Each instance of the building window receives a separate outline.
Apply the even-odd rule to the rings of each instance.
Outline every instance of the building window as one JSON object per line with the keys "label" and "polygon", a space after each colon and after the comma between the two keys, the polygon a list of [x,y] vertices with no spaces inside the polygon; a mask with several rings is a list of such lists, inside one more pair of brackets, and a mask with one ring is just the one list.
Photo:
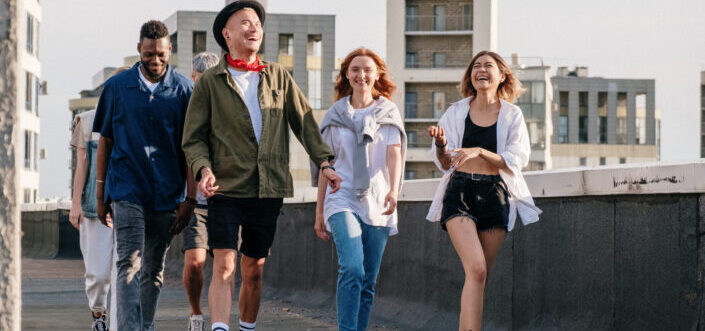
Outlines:
{"label": "building window", "polygon": [[291,34],[280,34],[279,39],[279,54],[293,55],[294,54],[293,47],[293,35]]}
{"label": "building window", "polygon": [[31,199],[32,191],[31,189],[25,188],[23,191],[23,203],[31,203]]}
{"label": "building window", "polygon": [[321,109],[322,105],[321,90],[321,70],[308,70],[308,100],[310,104],[313,109]]}
{"label": "building window", "polygon": [[321,57],[322,55],[322,36],[320,35],[309,35],[308,37],[307,48],[307,54],[308,56],[317,57]]}
{"label": "building window", "polygon": [[559,143],[568,143],[569,132],[568,125],[568,118],[569,92],[560,92],[559,95]]}
{"label": "building window", "polygon": [[406,31],[417,31],[419,30],[418,23],[419,18],[418,13],[418,6],[407,6],[406,9]]}
{"label": "building window", "polygon": [[446,67],[446,53],[442,52],[434,52],[433,55],[433,67],[436,68],[442,68]]}
{"label": "building window", "polygon": [[34,84],[35,80],[33,74],[29,72],[26,72],[25,79],[25,107],[27,111],[32,112],[32,107],[34,99],[33,95],[34,91]]}
{"label": "building window", "polygon": [[619,163],[621,164],[625,164],[626,162],[626,158],[624,157],[620,157],[619,159]]}
{"label": "building window", "polygon": [[418,147],[417,136],[417,132],[415,131],[408,131],[406,132],[407,136],[407,143],[409,147]]}
{"label": "building window", "polygon": [[598,92],[598,105],[597,103],[598,119],[597,117],[598,123],[599,143],[603,144],[607,144],[607,92]]}
{"label": "building window", "polygon": [[35,81],[35,87],[34,92],[35,90],[34,97],[34,111],[37,116],[39,115],[39,96],[41,89],[41,83],[38,77],[34,77]]}
{"label": "building window", "polygon": [[405,170],[404,180],[410,180],[417,179],[417,171],[413,170]]}
{"label": "building window", "polygon": [[578,92],[579,102],[579,143],[588,143],[588,92]]}
{"label": "building window", "polygon": [[406,68],[418,68],[418,54],[413,52],[407,52],[406,55]]}
{"label": "building window", "polygon": [[627,144],[627,93],[617,93],[617,101],[616,136],[617,144]]}
{"label": "building window", "polygon": [[532,148],[545,148],[544,138],[545,140],[545,124],[543,121],[531,120],[526,122]]}
{"label": "building window", "polygon": [[26,22],[26,51],[31,54],[34,54],[35,39],[34,32],[34,18],[31,14],[27,13]]}
{"label": "building window", "polygon": [[26,130],[24,132],[24,168],[28,170],[32,169],[31,168],[32,146],[32,135],[30,131]]}
{"label": "building window", "polygon": [[531,83],[531,103],[534,104],[544,104],[545,100],[545,83],[543,82],[537,81]]}
{"label": "building window", "polygon": [[440,171],[436,170],[432,170],[431,174],[432,178],[438,178],[442,176],[442,173]]}
{"label": "building window", "polygon": [[447,7],[443,5],[435,5],[434,8],[434,30],[437,31],[445,31],[446,29]]}
{"label": "building window", "polygon": [[193,31],[192,48],[192,55],[195,55],[199,53],[207,51],[206,50],[206,31]]}
{"label": "building window", "polygon": [[33,170],[37,171],[38,169],[38,152],[39,154],[38,147],[38,134],[33,132],[32,143],[33,156],[32,158]]}
{"label": "building window", "polygon": [[441,117],[445,109],[445,93],[443,92],[432,92],[433,106],[433,118],[438,119]]}
{"label": "building window", "polygon": [[405,117],[408,118],[417,118],[417,93],[415,92],[406,92],[405,95]]}
{"label": "building window", "polygon": [[173,33],[175,34],[170,35],[170,42],[172,46],[172,53],[177,54],[178,52],[178,32]]}
{"label": "building window", "polygon": [[646,94],[640,93],[636,95],[636,117],[635,121],[636,135],[636,144],[645,144],[646,142]]}
{"label": "building window", "polygon": [[606,157],[600,157],[599,160],[599,164],[602,165],[606,165]]}
{"label": "building window", "polygon": [[586,166],[586,157],[581,157],[580,156],[579,161],[580,166]]}
{"label": "building window", "polygon": [[473,28],[473,6],[470,4],[464,4],[463,7],[463,18],[462,22],[463,26],[463,30],[472,30]]}

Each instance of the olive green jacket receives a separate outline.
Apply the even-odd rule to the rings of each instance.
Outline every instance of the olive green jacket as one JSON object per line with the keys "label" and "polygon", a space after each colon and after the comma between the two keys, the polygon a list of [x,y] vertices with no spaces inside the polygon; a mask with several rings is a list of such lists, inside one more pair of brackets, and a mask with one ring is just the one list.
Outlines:
{"label": "olive green jacket", "polygon": [[213,170],[219,190],[215,193],[238,198],[272,198],[291,197],[293,193],[293,182],[289,169],[289,127],[316,165],[320,166],[322,162],[332,159],[330,149],[323,140],[309,104],[287,70],[276,63],[261,61],[266,66],[260,73],[260,81],[258,87],[258,97],[262,114],[262,131],[258,145],[248,110],[227,68],[227,62],[224,55],[219,64],[203,73],[194,88],[186,114],[182,145],[188,164],[196,179],[200,181],[200,171],[204,166]]}

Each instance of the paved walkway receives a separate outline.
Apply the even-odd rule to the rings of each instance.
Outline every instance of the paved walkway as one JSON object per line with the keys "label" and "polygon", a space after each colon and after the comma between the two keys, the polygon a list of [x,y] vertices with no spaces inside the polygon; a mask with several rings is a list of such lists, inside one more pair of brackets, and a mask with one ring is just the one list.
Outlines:
{"label": "paved walkway", "polygon": [[[22,259],[22,299],[22,330],[89,330],[91,321],[83,285],[84,266],[81,260],[46,260]],[[334,311],[318,311],[289,306],[285,301],[269,299],[262,302],[257,324],[257,330],[336,330]],[[156,319],[157,330],[185,330],[189,307],[183,289],[175,284],[167,284],[162,292]],[[237,321],[237,304],[235,301],[233,305],[235,312],[231,317],[231,321]],[[204,292],[202,303],[203,308],[207,308],[207,300]],[[386,328],[375,328],[375,330],[391,330]]]}

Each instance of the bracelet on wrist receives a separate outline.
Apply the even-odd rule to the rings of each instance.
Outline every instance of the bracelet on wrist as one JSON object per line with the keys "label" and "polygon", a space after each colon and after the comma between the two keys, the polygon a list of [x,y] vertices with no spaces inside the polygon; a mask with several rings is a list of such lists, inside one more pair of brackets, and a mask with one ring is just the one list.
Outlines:
{"label": "bracelet on wrist", "polygon": [[435,146],[438,148],[445,148],[447,145],[447,141],[442,145],[437,144],[439,143],[434,142]]}
{"label": "bracelet on wrist", "polygon": [[326,165],[321,167],[321,171],[325,170],[326,169],[330,169],[334,171],[335,171],[335,168],[331,165]]}

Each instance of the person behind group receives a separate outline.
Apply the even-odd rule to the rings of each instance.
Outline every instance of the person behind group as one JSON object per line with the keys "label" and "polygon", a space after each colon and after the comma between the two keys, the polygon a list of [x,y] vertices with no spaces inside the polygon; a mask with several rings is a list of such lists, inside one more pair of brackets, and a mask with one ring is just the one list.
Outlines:
{"label": "person behind group", "polygon": [[[96,207],[96,157],[99,135],[91,132],[95,115],[95,109],[75,115],[73,132],[70,144],[76,149],[76,166],[74,174],[72,201],[69,216],[70,223],[79,231],[80,246],[85,268],[85,289],[93,319],[92,331],[108,330],[106,323],[107,316],[106,311],[108,304],[108,294],[111,288],[110,303],[110,329],[117,330],[115,285],[116,277],[116,270],[114,256],[113,226],[104,226],[98,218]],[[112,75],[117,74],[130,68],[123,67],[115,70]]]}
{"label": "person behind group", "polygon": [[240,323],[240,330],[254,330],[261,297],[263,268],[274,238],[276,223],[284,198],[293,195],[293,182],[289,169],[289,127],[316,165],[324,168],[324,175],[335,188],[339,187],[340,179],[333,169],[325,168],[332,156],[329,149],[322,139],[310,106],[287,70],[278,64],[260,60],[257,56],[263,37],[264,8],[256,1],[240,0],[228,4],[216,16],[213,26],[214,37],[225,53],[219,64],[203,73],[195,87],[188,109],[182,144],[190,167],[199,182],[199,189],[208,200],[208,245],[213,255],[213,274],[208,295],[213,330],[228,331],[237,257],[238,230],[241,226],[241,265],[242,283],[239,293]]}
{"label": "person behind group", "polygon": [[464,268],[465,280],[461,296],[460,322],[459,330],[481,330],[484,292],[490,270],[507,232],[512,230],[518,212],[524,224],[536,222],[541,211],[535,205],[520,170],[528,164],[530,149],[529,137],[521,110],[512,104],[522,91],[520,83],[500,56],[491,51],[481,51],[472,58],[460,84],[461,93],[464,98],[450,106],[438,122],[438,126],[429,126],[429,134],[434,140],[431,147],[434,162],[444,173],[435,195],[427,217],[431,221],[439,221],[443,229],[447,231]]}
{"label": "person behind group", "polygon": [[[322,176],[318,181],[318,190],[314,231],[321,240],[328,240],[327,230],[332,233],[338,257],[338,273],[336,303],[339,330],[367,330],[377,276],[388,237],[397,233],[398,216],[396,210],[406,149],[406,137],[400,113],[397,107],[390,99],[395,86],[388,76],[386,65],[380,57],[371,50],[359,47],[345,57],[335,84],[336,102],[326,113],[320,125],[324,140],[330,147],[335,157],[333,162],[342,179],[340,191],[332,193]],[[313,166],[315,183],[318,169]]]}
{"label": "person behind group", "polygon": [[[176,72],[168,63],[171,51],[171,44],[166,26],[158,21],[150,21],[141,26],[138,48],[141,60],[126,71],[111,78],[106,82],[97,107],[93,130],[100,133],[97,157],[97,215],[106,224],[106,214],[111,213],[115,231],[118,271],[116,288],[118,297],[117,302],[118,326],[121,331],[154,330],[154,319],[159,295],[163,282],[163,275],[166,253],[173,235],[180,232],[190,219],[194,207],[195,187],[192,176],[188,173],[180,143],[186,109],[193,85],[189,79]],[[184,200],[184,186],[187,181],[189,200]]]}
{"label": "person behind group", "polygon": [[[189,301],[190,309],[188,331],[202,331],[204,323],[200,302],[201,293],[204,281],[203,269],[205,264],[208,247],[208,238],[206,226],[208,216],[207,209],[207,201],[201,192],[197,192],[196,205],[194,212],[188,224],[183,232],[183,242],[184,264],[182,278],[184,287]],[[209,52],[203,52],[196,55],[192,61],[192,66],[191,79],[195,84],[203,72],[219,63],[219,59],[217,55]]]}

